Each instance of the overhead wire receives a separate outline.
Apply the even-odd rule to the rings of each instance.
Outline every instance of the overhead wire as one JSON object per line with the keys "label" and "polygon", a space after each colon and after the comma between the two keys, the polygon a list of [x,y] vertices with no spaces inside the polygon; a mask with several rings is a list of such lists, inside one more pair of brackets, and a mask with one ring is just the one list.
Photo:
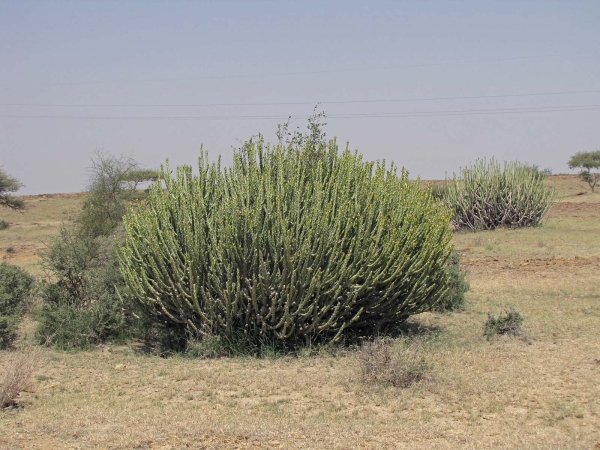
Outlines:
{"label": "overhead wire", "polygon": [[22,83],[0,84],[0,87],[39,86],[85,85],[118,84],[128,84],[162,82],[177,82],[194,81],[218,79],[233,79],[271,77],[276,76],[307,75],[333,73],[342,73],[368,71],[401,69],[412,68],[456,65],[467,64],[475,64],[499,62],[525,60],[552,58],[559,57],[598,54],[600,51],[592,51],[588,52],[583,52],[530,56],[473,60],[423,63],[377,67],[350,68],[348,69],[333,69],[306,71],[298,71],[235,75],[223,75],[196,77],[180,78],[162,78],[130,80],[92,81],[75,82],[71,81],[40,83]]}
{"label": "overhead wire", "polygon": [[[466,115],[497,114],[534,113],[580,111],[600,110],[600,105],[594,104],[590,105],[579,105],[521,108],[481,109],[403,112],[381,113],[359,113],[329,114],[327,118],[335,119],[364,118],[439,116]],[[96,116],[74,115],[26,115],[0,114],[0,118],[31,119],[58,119],[81,120],[236,120],[269,119],[306,118],[311,116],[305,115],[234,115],[200,116]]]}
{"label": "overhead wire", "polygon": [[571,91],[532,93],[512,94],[484,95],[458,96],[436,97],[409,98],[391,99],[373,99],[329,101],[324,101],[282,102],[267,102],[225,103],[174,104],[86,104],[82,103],[78,104],[20,103],[0,103],[0,106],[41,107],[198,107],[221,106],[273,106],[296,105],[337,104],[383,103],[415,102],[420,101],[466,100],[479,99],[511,98],[541,96],[586,94],[600,93],[600,90],[584,90],[580,91]]}

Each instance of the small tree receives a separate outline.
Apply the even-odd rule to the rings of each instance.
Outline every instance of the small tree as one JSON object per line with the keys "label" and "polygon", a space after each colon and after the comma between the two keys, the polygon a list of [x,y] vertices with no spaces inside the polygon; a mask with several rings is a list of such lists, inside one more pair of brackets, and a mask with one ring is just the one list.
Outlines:
{"label": "small tree", "polygon": [[568,164],[570,169],[580,168],[579,176],[583,181],[587,182],[591,189],[592,193],[595,191],[595,187],[600,179],[600,173],[591,173],[592,169],[600,169],[600,149],[592,152],[579,152],[572,156]]}
{"label": "small tree", "polygon": [[24,202],[21,200],[16,198],[8,193],[18,191],[23,185],[20,181],[13,177],[7,174],[4,170],[0,169],[0,206],[8,207],[14,210],[23,210],[25,207]]}
{"label": "small tree", "polygon": [[127,157],[115,157],[111,155],[99,152],[93,160],[90,169],[90,183],[88,187],[88,195],[84,203],[79,220],[81,233],[93,238],[110,234],[120,222],[125,210],[123,199],[135,191],[140,183],[157,180],[159,175],[157,171],[142,169],[136,161]]}

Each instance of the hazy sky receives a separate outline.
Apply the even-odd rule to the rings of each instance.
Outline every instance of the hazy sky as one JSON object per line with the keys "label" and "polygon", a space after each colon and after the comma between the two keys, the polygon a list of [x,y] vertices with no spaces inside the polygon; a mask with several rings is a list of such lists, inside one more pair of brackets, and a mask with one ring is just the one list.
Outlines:
{"label": "hazy sky", "polygon": [[[131,156],[148,167],[156,167],[168,157],[172,165],[195,164],[202,143],[213,158],[222,153],[225,163],[231,160],[231,147],[259,132],[274,140],[276,125],[289,115],[300,117],[293,124],[303,126],[317,101],[328,114],[326,132],[372,159],[386,158],[408,168],[412,177],[441,178],[482,157],[524,161],[551,168],[555,173],[568,172],[566,163],[573,152],[600,149],[600,1],[481,1],[289,1],[22,1],[0,1],[0,165],[28,186],[19,192],[26,194],[79,191],[85,188],[91,158],[95,150]],[[332,103],[371,100],[403,100],[395,102]]]}

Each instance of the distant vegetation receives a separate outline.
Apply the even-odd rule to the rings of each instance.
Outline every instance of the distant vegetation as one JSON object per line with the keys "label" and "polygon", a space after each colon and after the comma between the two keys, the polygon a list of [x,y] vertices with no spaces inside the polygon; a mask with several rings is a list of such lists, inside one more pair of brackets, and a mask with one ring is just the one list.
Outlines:
{"label": "distant vegetation", "polygon": [[[580,168],[579,176],[584,182],[588,183],[592,192],[593,193],[597,184],[600,179],[600,172],[597,171],[600,169],[600,150],[590,152],[579,152],[572,156],[568,164],[570,169]],[[595,168],[596,172],[592,172]]]}
{"label": "distant vegetation", "polygon": [[[24,202],[20,199],[16,198],[9,193],[18,191],[23,185],[19,180],[7,174],[4,170],[0,169],[0,207],[4,207],[16,210],[23,210],[25,206]],[[0,231],[9,227],[9,223],[4,220],[0,220]]]}
{"label": "distant vegetation", "polygon": [[128,200],[140,198],[137,188],[140,183],[156,181],[159,175],[158,171],[145,169],[141,169],[138,163],[130,157],[117,157],[103,153],[97,153],[90,168],[90,182],[87,190],[87,194],[80,217],[78,228],[80,233],[92,238],[109,235],[120,223],[126,208],[125,204]]}

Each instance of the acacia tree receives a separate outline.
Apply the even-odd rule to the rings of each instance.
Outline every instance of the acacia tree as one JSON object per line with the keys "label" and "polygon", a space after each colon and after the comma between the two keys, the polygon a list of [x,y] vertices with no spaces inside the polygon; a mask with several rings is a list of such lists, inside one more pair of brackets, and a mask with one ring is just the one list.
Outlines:
{"label": "acacia tree", "polygon": [[90,175],[90,183],[87,190],[88,194],[83,206],[79,219],[80,230],[82,234],[92,238],[110,234],[120,222],[125,210],[124,200],[135,192],[140,183],[158,180],[159,172],[154,170],[141,169],[139,164],[130,157],[116,157],[112,155],[98,152],[92,161],[92,165],[89,169]]}
{"label": "acacia tree", "polygon": [[22,210],[26,207],[22,200],[16,198],[8,193],[18,191],[23,185],[20,181],[13,177],[7,174],[4,170],[0,169],[0,206],[8,207],[14,210]]}
{"label": "acacia tree", "polygon": [[600,169],[600,149],[592,152],[579,152],[572,156],[568,164],[570,169],[580,168],[579,176],[583,181],[587,182],[591,189],[592,193],[595,191],[595,187],[600,180],[600,173],[596,172],[592,174],[592,169]]}

